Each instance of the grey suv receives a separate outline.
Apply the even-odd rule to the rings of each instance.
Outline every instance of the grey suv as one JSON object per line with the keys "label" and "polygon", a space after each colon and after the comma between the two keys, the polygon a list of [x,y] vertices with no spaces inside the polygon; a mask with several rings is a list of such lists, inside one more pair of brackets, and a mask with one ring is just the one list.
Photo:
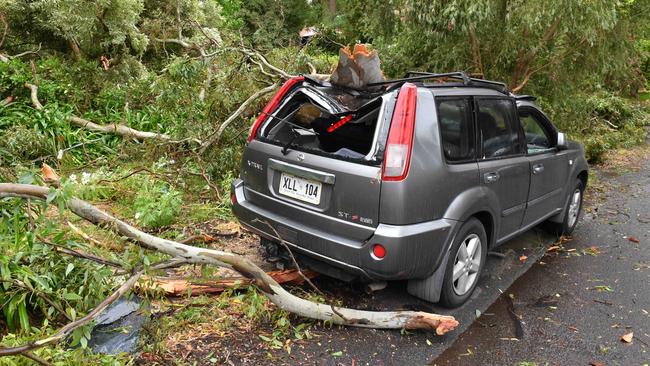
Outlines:
{"label": "grey suv", "polygon": [[408,280],[408,292],[420,298],[452,307],[461,305],[474,290],[489,250],[540,223],[547,222],[560,234],[571,234],[578,220],[588,176],[588,169],[582,145],[566,140],[529,96],[515,96],[501,83],[471,78],[463,73],[434,74],[417,72],[404,78],[371,85],[370,91],[351,90],[303,76],[288,80],[265,108],[253,126],[243,154],[240,177],[232,183],[233,210],[243,226],[260,235],[262,242],[272,253],[282,239],[303,264],[319,272],[348,281]]}

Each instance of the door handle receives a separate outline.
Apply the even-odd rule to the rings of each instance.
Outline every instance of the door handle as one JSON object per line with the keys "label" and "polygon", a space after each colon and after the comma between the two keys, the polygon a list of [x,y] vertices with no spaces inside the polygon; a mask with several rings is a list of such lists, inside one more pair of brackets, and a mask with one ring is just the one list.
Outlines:
{"label": "door handle", "polygon": [[537,165],[533,165],[533,174],[538,174],[544,171],[544,165],[542,164],[535,164]]}
{"label": "door handle", "polygon": [[498,181],[500,177],[498,173],[494,172],[489,172],[491,173],[485,173],[484,176],[484,182],[487,184],[494,183]]}

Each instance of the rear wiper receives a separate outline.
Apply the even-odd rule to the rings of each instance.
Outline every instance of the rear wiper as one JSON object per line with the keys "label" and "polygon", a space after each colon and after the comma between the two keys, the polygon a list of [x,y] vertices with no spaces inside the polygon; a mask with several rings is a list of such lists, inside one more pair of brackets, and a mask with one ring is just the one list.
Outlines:
{"label": "rear wiper", "polygon": [[296,131],[298,130],[292,129],[292,135],[288,142],[283,146],[282,151],[281,149],[282,154],[286,156],[290,147],[292,147],[293,142],[299,137],[299,135]]}

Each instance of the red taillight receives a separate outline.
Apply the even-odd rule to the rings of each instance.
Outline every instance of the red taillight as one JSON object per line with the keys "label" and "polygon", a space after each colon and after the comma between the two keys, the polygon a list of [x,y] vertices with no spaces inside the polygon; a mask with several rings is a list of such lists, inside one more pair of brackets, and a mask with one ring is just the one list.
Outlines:
{"label": "red taillight", "polygon": [[413,140],[417,99],[417,86],[411,83],[405,83],[401,88],[397,99],[389,132],[384,157],[382,179],[389,181],[399,181],[407,177],[409,166]]}
{"label": "red taillight", "polygon": [[380,244],[374,244],[372,247],[372,253],[376,260],[377,259],[382,259],[384,258],[386,254],[386,250],[385,247]]}
{"label": "red taillight", "polygon": [[352,120],[353,116],[354,115],[350,115],[343,117],[338,121],[334,123],[327,128],[327,132],[330,133],[334,132],[335,130]]}
{"label": "red taillight", "polygon": [[247,144],[254,139],[260,126],[267,118],[277,107],[282,99],[289,90],[296,84],[300,82],[304,81],[304,77],[300,76],[287,80],[280,89],[265,107],[254,123],[251,128],[250,134],[247,140]]}
{"label": "red taillight", "polygon": [[236,196],[234,192],[232,192],[231,195],[231,204],[234,206],[236,202]]}

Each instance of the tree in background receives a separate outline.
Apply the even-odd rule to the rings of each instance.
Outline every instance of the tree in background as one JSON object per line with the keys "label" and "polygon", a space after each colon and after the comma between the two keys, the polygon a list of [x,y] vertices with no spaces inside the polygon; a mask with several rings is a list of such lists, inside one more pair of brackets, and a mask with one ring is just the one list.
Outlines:
{"label": "tree in background", "polygon": [[466,0],[444,1],[396,0],[388,2],[347,0],[343,6],[351,28],[344,28],[347,39],[372,39],[374,46],[380,49],[389,74],[397,76],[411,69],[434,71],[465,70],[477,75],[499,80],[505,80],[514,91],[522,90],[534,77],[537,84],[547,88],[550,83],[576,82],[582,79],[616,82],[638,76],[631,60],[638,57],[631,34],[637,33],[639,24],[647,24],[650,11],[648,0],[616,2],[605,0],[556,0],[540,2],[505,0]]}

